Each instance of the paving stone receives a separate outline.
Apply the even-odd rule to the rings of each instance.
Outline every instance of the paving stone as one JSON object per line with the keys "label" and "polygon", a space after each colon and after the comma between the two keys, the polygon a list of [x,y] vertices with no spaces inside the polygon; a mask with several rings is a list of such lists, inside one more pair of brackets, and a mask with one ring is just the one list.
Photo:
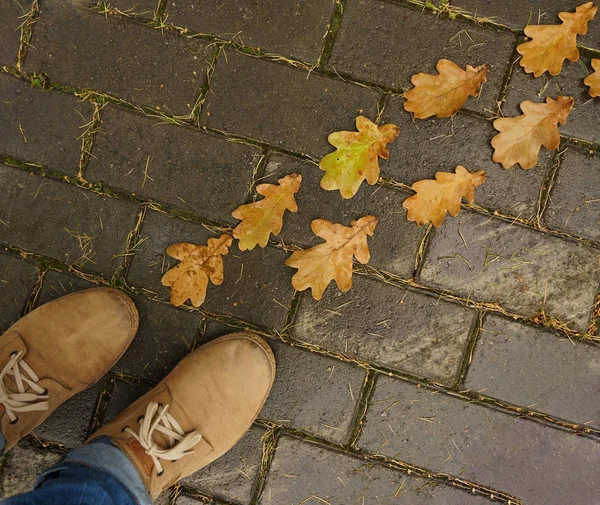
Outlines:
{"label": "paving stone", "polygon": [[320,188],[320,181],[324,173],[314,164],[287,155],[273,154],[267,160],[265,176],[260,181],[273,184],[286,174],[301,173],[303,178],[296,200],[299,208],[298,213],[285,213],[284,226],[279,236],[273,238],[282,240],[285,244],[294,244],[307,248],[323,242],[313,234],[310,227],[312,220],[319,218],[349,226],[352,220],[371,214],[377,216],[379,220],[374,237],[368,241],[371,254],[370,264],[383,270],[408,278],[412,277],[415,265],[416,257],[422,238],[424,229],[418,227],[404,218],[403,200],[410,196],[408,193],[380,186],[369,186],[365,183],[351,200],[343,199],[338,192],[329,192]]}
{"label": "paving stone", "polygon": [[[272,421],[290,427],[307,431],[339,443],[344,443],[349,435],[351,430],[355,412],[365,378],[364,370],[351,365],[281,343],[268,340],[275,355],[277,366],[275,381],[267,402],[260,414],[260,418]],[[226,334],[240,330],[213,320],[208,320],[203,343]]]}
{"label": "paving stone", "polygon": [[37,478],[40,473],[58,463],[65,456],[47,448],[42,448],[30,438],[22,439],[8,454],[3,468],[0,498],[4,499],[12,496],[30,491],[34,486]]}
{"label": "paving stone", "polygon": [[177,505],[211,505],[211,503],[206,501],[200,500],[190,497],[183,495],[179,495],[176,500],[175,503]]}
{"label": "paving stone", "polygon": [[103,425],[107,424],[128,407],[147,392],[147,388],[141,385],[133,384],[116,378],[110,391],[106,409],[103,419]]}
{"label": "paving stone", "polygon": [[337,35],[329,63],[330,67],[344,74],[348,74],[356,78],[398,90],[411,87],[410,76],[420,72],[435,74],[435,65],[442,58],[450,59],[464,68],[466,64],[477,66],[485,63],[490,66],[487,82],[482,89],[479,99],[468,99],[465,108],[479,111],[496,110],[496,104],[512,51],[514,35],[499,29],[479,27],[472,23],[458,19],[453,21],[444,16],[439,16],[412,8],[379,1],[351,0],[345,4],[340,31]]}
{"label": "paving stone", "polygon": [[523,406],[571,421],[600,428],[600,407],[597,403],[588,401],[600,390],[600,380],[597,373],[600,368],[600,348],[580,342],[576,342],[557,334],[489,314],[485,318],[464,387],[518,405]]}
{"label": "paving stone", "polygon": [[196,39],[188,39],[167,31],[154,30],[147,26],[123,21],[113,16],[107,17],[80,7],[74,1],[67,4],[60,0],[47,0],[43,3],[24,68],[31,72],[46,72],[52,80],[77,87],[98,90],[141,106],[151,106],[171,115],[186,115],[191,112],[205,78],[205,69],[212,50],[207,48],[207,43]]}
{"label": "paving stone", "polygon": [[7,254],[0,253],[0,335],[13,323],[19,318],[31,294],[36,281],[38,272],[35,264],[29,262]]}
{"label": "paving stone", "polygon": [[196,340],[199,336],[201,317],[197,314],[191,313],[160,302],[155,302],[139,296],[134,298],[135,303],[140,315],[140,325],[136,337],[115,368],[128,374],[155,382],[162,380],[193,348]]}
{"label": "paving stone", "polygon": [[403,503],[414,505],[433,505],[439,503],[446,505],[488,505],[489,501],[480,496],[446,486],[434,481],[418,478],[374,464],[366,464],[361,460],[283,435],[279,441],[267,480],[259,502],[261,505],[282,504],[292,504],[326,502],[331,505],[344,505],[364,502],[369,504],[388,505]]}
{"label": "paving stone", "polygon": [[224,138],[165,123],[158,119],[136,114],[110,106],[102,115],[102,124],[96,138],[92,157],[85,176],[88,181],[102,181],[109,187],[118,191],[135,194],[140,198],[157,201],[178,209],[194,213],[208,219],[232,224],[236,222],[231,216],[231,212],[245,201],[251,182],[254,167],[262,152],[247,145],[229,142]]}
{"label": "paving stone", "polygon": [[[240,252],[235,242],[228,255],[223,258],[225,277],[224,283],[219,286],[209,285],[206,300],[202,307],[210,312],[226,314],[269,328],[281,328],[285,325],[288,309],[294,294],[294,290],[291,284],[293,270],[283,264],[289,255],[283,251],[268,247],[264,249],[258,248],[252,251]],[[149,237],[138,247],[127,278],[132,285],[150,290],[165,298],[169,298],[169,289],[161,285],[160,280],[167,269],[175,265],[177,261],[166,256],[165,250],[171,243],[186,242],[205,245],[208,239],[215,236],[200,224],[164,216],[156,212],[148,212],[141,231],[140,238]]]}
{"label": "paving stone", "polygon": [[560,134],[592,142],[600,142],[600,101],[591,98],[588,93],[588,87],[584,85],[583,81],[588,74],[592,72],[589,57],[582,53],[580,60],[576,63],[566,62],[558,76],[553,77],[546,74],[538,78],[533,77],[533,74],[526,74],[520,66],[516,64],[509,83],[505,103],[502,108],[504,116],[515,116],[523,114],[518,104],[525,100],[530,100],[536,102],[544,102],[548,96],[554,99],[559,95],[572,96],[575,100],[575,104],[568,117],[565,125],[560,126]]}
{"label": "paving stone", "polygon": [[600,459],[597,442],[552,428],[527,419],[519,418],[401,381],[385,377],[379,377],[360,441],[361,448],[440,472],[448,473],[516,496],[529,505],[562,505],[569,503],[592,505],[597,502],[597,491],[600,484],[596,469]]}
{"label": "paving stone", "polygon": [[10,245],[48,256],[57,260],[110,276],[122,262],[122,257],[115,256],[123,253],[126,245],[127,236],[134,225],[139,206],[132,202],[104,197],[69,184],[35,175],[0,164],[0,176],[5,196],[0,202],[0,218],[6,226],[0,226],[0,244]]}
{"label": "paving stone", "polygon": [[539,314],[541,310],[582,332],[586,330],[597,291],[600,274],[600,254],[592,249],[576,243],[548,235],[512,223],[462,210],[457,218],[446,219],[437,231],[430,244],[421,274],[422,282],[432,286],[450,290],[470,299],[498,303],[509,310],[530,317]]}
{"label": "paving stone", "polygon": [[51,270],[44,275],[43,284],[38,297],[37,306],[40,306],[52,300],[80,290],[98,287],[93,283],[66,273]]}
{"label": "paving stone", "polygon": [[172,0],[167,3],[168,20],[175,25],[188,28],[195,32],[208,33],[261,49],[267,52],[276,53],[309,62],[316,62],[319,58],[330,20],[333,15],[335,4],[334,0],[322,1],[318,0],[283,2],[275,0],[256,2],[237,0],[228,3],[226,8],[219,0],[204,0],[193,2],[178,0]]}
{"label": "paving stone", "polygon": [[252,497],[253,486],[256,475],[259,469],[263,450],[263,445],[261,438],[265,432],[263,428],[253,427],[230,451],[210,465],[191,475],[181,480],[180,483],[210,494],[222,499],[230,500],[241,505],[248,505]]}
{"label": "paving stone", "polygon": [[331,285],[327,289],[322,300],[318,303],[307,293],[303,295],[292,334],[295,339],[310,343],[370,362],[451,385],[454,381],[459,371],[469,336],[476,316],[475,311],[415,291],[403,289],[354,274],[352,289],[344,294]]}
{"label": "paving stone", "polygon": [[129,15],[136,15],[151,19],[154,17],[159,0],[111,0],[110,6],[116,8]]}
{"label": "paving stone", "polygon": [[467,113],[459,113],[453,118],[413,120],[410,114],[403,109],[404,99],[393,98],[389,102],[384,110],[382,122],[399,125],[401,133],[397,140],[390,145],[390,159],[381,165],[383,175],[409,185],[421,179],[433,179],[437,171],[454,172],[457,165],[462,165],[471,171],[483,169],[487,175],[486,182],[475,190],[475,202],[479,205],[505,214],[529,218],[535,215],[538,197],[546,171],[550,165],[554,152],[542,149],[539,163],[535,169],[525,171],[517,167],[506,170],[499,164],[492,162],[493,150],[491,146],[491,138],[497,133],[489,121]]}
{"label": "paving stone", "polygon": [[29,1],[18,2],[13,1],[0,3],[0,18],[2,21],[2,29],[0,32],[0,66],[5,65],[15,65],[19,49],[20,31],[20,26],[24,21],[23,15],[29,12]]}
{"label": "paving stone", "polygon": [[559,171],[551,192],[549,203],[543,216],[543,222],[551,228],[558,229],[574,235],[598,241],[600,240],[600,159],[596,156],[588,155],[574,148],[570,149],[562,156]]}
{"label": "paving stone", "polygon": [[211,84],[211,90],[203,107],[203,124],[210,127],[263,141],[272,145],[295,152],[321,156],[334,149],[327,143],[327,136],[332,131],[354,129],[355,117],[360,114],[375,119],[379,95],[374,91],[312,73],[285,65],[230,52],[219,59]]}
{"label": "paving stone", "polygon": [[0,121],[3,125],[3,133],[0,137],[0,152],[30,162],[46,165],[49,169],[72,175],[77,175],[81,146],[81,136],[84,131],[84,125],[92,119],[93,107],[90,103],[78,101],[74,96],[54,91],[42,91],[38,89],[32,89],[30,84],[7,74],[0,74]]}
{"label": "paving stone", "polygon": [[[586,2],[578,0],[505,0],[501,2],[494,0],[450,0],[451,5],[477,17],[488,18],[494,22],[506,25],[513,29],[521,30],[528,24],[561,24],[558,13],[563,11],[574,12],[576,7]],[[588,33],[584,36],[577,36],[577,43],[591,48],[600,49],[600,25],[593,21],[588,24]]]}
{"label": "paving stone", "polygon": [[100,396],[107,383],[107,376],[104,376],[94,385],[72,397],[57,408],[39,427],[34,430],[34,435],[43,440],[58,443],[70,448],[79,447],[87,438]]}

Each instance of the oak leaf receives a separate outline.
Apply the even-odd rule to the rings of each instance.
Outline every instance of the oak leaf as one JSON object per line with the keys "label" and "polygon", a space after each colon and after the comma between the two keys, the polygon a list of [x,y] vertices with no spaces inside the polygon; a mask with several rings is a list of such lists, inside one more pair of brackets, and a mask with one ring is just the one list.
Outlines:
{"label": "oak leaf", "polygon": [[552,75],[559,75],[565,58],[574,62],[579,59],[579,51],[576,45],[577,35],[587,34],[588,22],[594,18],[597,8],[592,1],[577,7],[575,12],[561,12],[558,16],[563,22],[559,25],[527,25],[524,29],[525,35],[532,39],[517,46],[517,52],[522,55],[520,64],[527,73],[533,73],[535,77],[540,77],[546,70]]}
{"label": "oak leaf", "polygon": [[493,137],[491,143],[494,150],[493,161],[502,163],[504,168],[509,168],[517,163],[524,169],[532,168],[537,164],[539,151],[542,145],[548,149],[555,149],[559,146],[560,138],[558,124],[564,124],[575,102],[572,97],[559,96],[556,100],[548,97],[545,103],[536,103],[528,100],[521,102],[520,107],[523,112],[520,116],[495,119],[493,125],[500,133]]}
{"label": "oak leaf", "polygon": [[218,238],[209,238],[206,246],[187,243],[179,243],[168,246],[166,253],[181,262],[165,273],[161,280],[162,284],[171,288],[171,303],[176,306],[182,305],[189,297],[193,306],[198,307],[204,302],[209,280],[216,285],[222,284],[224,280],[223,263],[222,256],[227,255],[233,239],[230,235],[224,234]]}
{"label": "oak leaf", "polygon": [[588,92],[590,96],[595,97],[600,96],[600,59],[592,59],[591,64],[594,70],[594,72],[586,77],[583,82],[589,87]]}
{"label": "oak leaf", "polygon": [[437,172],[434,180],[422,180],[414,183],[412,187],[417,193],[403,201],[403,206],[407,211],[407,219],[415,222],[420,226],[430,221],[436,228],[442,223],[447,213],[454,217],[459,213],[462,197],[472,204],[474,200],[474,188],[482,184],[486,178],[486,173],[482,170],[471,173],[462,166],[457,166],[455,173]]}
{"label": "oak leaf", "polygon": [[280,233],[283,223],[283,216],[286,210],[297,213],[298,207],[294,196],[299,190],[302,177],[298,174],[291,174],[278,180],[279,185],[269,184],[261,184],[257,186],[256,191],[265,198],[256,202],[240,206],[231,213],[233,217],[242,221],[233,231],[233,237],[237,239],[240,251],[253,250],[256,246],[265,247],[271,233],[276,235]]}
{"label": "oak leaf", "polygon": [[294,252],[286,261],[286,265],[298,269],[292,279],[292,285],[296,290],[301,291],[311,288],[313,299],[321,300],[324,291],[331,281],[335,280],[339,289],[344,292],[349,290],[352,285],[352,265],[354,256],[361,264],[366,264],[370,258],[370,254],[367,242],[367,236],[373,236],[378,220],[375,216],[365,216],[351,222],[351,228],[321,219],[312,220],[311,227],[314,234],[326,241],[309,249]]}
{"label": "oak leaf", "polygon": [[470,95],[474,97],[479,94],[482,84],[486,82],[489,68],[486,64],[476,67],[467,65],[464,71],[451,60],[442,59],[436,64],[437,75],[418,73],[411,78],[411,82],[415,87],[404,93],[406,100],[404,107],[406,111],[414,113],[415,117],[421,119],[435,115],[440,118],[454,115],[465,103]]}
{"label": "oak leaf", "polygon": [[389,151],[386,146],[399,135],[399,129],[396,125],[388,124],[379,127],[364,116],[357,116],[356,121],[357,132],[340,131],[329,134],[328,140],[337,150],[324,156],[319,163],[319,167],[326,172],[321,181],[321,187],[326,190],[335,190],[339,189],[342,197],[347,199],[354,196],[365,178],[369,185],[373,185],[378,181],[380,172],[378,158],[388,159]]}

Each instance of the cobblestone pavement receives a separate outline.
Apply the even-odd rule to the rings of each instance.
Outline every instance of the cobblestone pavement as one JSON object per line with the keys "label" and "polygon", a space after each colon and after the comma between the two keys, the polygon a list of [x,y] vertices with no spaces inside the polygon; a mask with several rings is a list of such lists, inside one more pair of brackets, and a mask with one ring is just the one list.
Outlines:
{"label": "cobblestone pavement", "polygon": [[[588,97],[582,80],[600,51],[600,19],[580,38],[582,61],[566,64],[560,77],[532,79],[516,63],[516,45],[524,38],[521,29],[530,17],[552,24],[560,10],[573,9],[580,1],[560,0],[528,0],[452,0],[453,7],[399,0],[288,0],[116,0],[93,7],[66,0],[0,0],[0,62],[0,330],[36,306],[65,293],[95,285],[113,285],[132,295],[141,313],[140,334],[117,366],[95,386],[66,403],[4,459],[1,484],[4,497],[31,487],[36,472],[52,464],[163,377],[193,347],[238,328],[252,329],[269,338],[280,367],[273,393],[255,426],[232,452],[163,495],[160,502],[181,505],[392,505],[482,505],[492,503],[539,505],[597,505],[600,491],[600,336],[598,332],[600,263],[600,101]],[[202,310],[172,307],[159,279],[169,264],[164,247],[180,240],[201,243],[235,224],[230,211],[255,197],[255,184],[298,171],[304,176],[297,215],[287,214],[283,233],[266,248],[240,254],[236,245],[225,259],[225,284],[211,287]],[[331,285],[320,303],[292,289],[292,269],[284,265],[290,246],[311,246],[319,241],[309,231],[310,220],[320,216],[343,224],[364,213],[380,216],[368,267],[357,265],[352,290],[342,295]],[[400,125],[401,133],[382,169],[383,179],[377,188],[364,185],[352,201],[318,189],[321,173],[314,164],[328,151],[327,133],[352,127],[357,113]],[[577,99],[557,152],[543,151],[539,165],[530,171],[506,170],[491,162],[492,115],[516,113],[521,100],[556,95],[558,90]],[[442,56],[463,65],[488,63],[492,69],[479,99],[473,99],[452,119],[415,121],[403,110],[401,94],[416,71],[432,72]],[[477,201],[435,230],[407,222],[401,204],[413,182],[459,165],[488,171],[488,181],[476,192]]]}

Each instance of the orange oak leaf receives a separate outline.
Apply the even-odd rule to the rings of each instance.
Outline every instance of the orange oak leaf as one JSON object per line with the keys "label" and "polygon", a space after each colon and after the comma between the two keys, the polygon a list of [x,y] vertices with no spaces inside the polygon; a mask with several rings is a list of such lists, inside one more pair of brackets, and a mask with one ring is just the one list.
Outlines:
{"label": "orange oak leaf", "polygon": [[565,58],[574,62],[579,59],[579,52],[576,46],[577,35],[587,34],[588,22],[594,18],[597,8],[592,1],[577,7],[575,12],[561,12],[558,16],[563,22],[559,25],[527,25],[524,29],[525,35],[532,39],[517,46],[517,52],[522,55],[520,62],[526,73],[533,73],[535,77],[540,77],[546,70],[552,75],[559,75]]}
{"label": "orange oak leaf", "polygon": [[365,216],[351,222],[351,228],[321,219],[312,220],[311,227],[314,234],[326,241],[309,249],[294,252],[287,260],[285,264],[298,270],[292,278],[292,285],[296,290],[301,291],[311,288],[313,299],[321,300],[324,291],[331,281],[335,280],[339,289],[344,292],[349,290],[352,285],[352,265],[354,256],[361,264],[365,264],[371,259],[366,237],[373,235],[378,219],[373,216]]}
{"label": "orange oak leaf", "polygon": [[595,97],[600,96],[600,59],[592,59],[591,64],[594,70],[594,72],[586,77],[583,81],[585,85],[589,87],[588,92],[590,96]]}
{"label": "orange oak leaf", "polygon": [[298,174],[291,174],[278,180],[279,185],[269,184],[261,184],[257,186],[256,191],[265,198],[256,202],[240,206],[231,213],[233,217],[242,221],[233,231],[233,237],[237,239],[240,251],[253,250],[256,246],[265,247],[271,233],[276,235],[280,233],[283,223],[283,216],[286,210],[294,213],[299,210],[294,196],[299,190],[302,177]]}
{"label": "orange oak leaf", "polygon": [[558,125],[564,124],[575,102],[571,97],[560,96],[555,100],[548,96],[545,103],[538,103],[527,100],[520,103],[520,107],[523,112],[520,116],[495,119],[493,125],[500,133],[493,137],[491,143],[494,150],[493,161],[502,163],[504,168],[509,168],[517,163],[524,169],[532,168],[537,164],[539,150],[543,146],[549,149],[555,149],[559,146],[560,140]]}
{"label": "orange oak leaf", "polygon": [[328,140],[337,150],[324,156],[319,163],[319,167],[326,172],[321,181],[321,187],[326,190],[335,190],[339,189],[342,197],[348,199],[354,196],[365,178],[369,185],[374,185],[378,180],[380,172],[378,158],[388,159],[389,155],[387,144],[395,140],[399,133],[399,129],[396,125],[388,124],[379,127],[364,116],[357,116],[356,121],[357,132],[350,132],[346,131],[334,132],[329,135]]}
{"label": "orange oak leaf", "polygon": [[434,180],[422,180],[414,183],[412,187],[417,193],[403,201],[403,206],[407,211],[407,219],[415,222],[420,226],[430,221],[436,228],[442,223],[447,213],[454,217],[459,214],[461,199],[465,198],[471,204],[474,200],[474,188],[482,184],[486,178],[486,173],[482,170],[475,172],[470,172],[462,166],[457,166],[455,173],[437,172]]}
{"label": "orange oak leaf", "polygon": [[166,253],[181,262],[166,272],[161,281],[164,286],[171,287],[171,303],[176,306],[182,305],[189,297],[193,306],[198,307],[204,302],[209,280],[216,285],[222,284],[224,280],[223,263],[222,256],[228,254],[233,239],[230,235],[224,234],[218,238],[209,238],[206,246],[187,243],[179,243],[168,246]]}
{"label": "orange oak leaf", "polygon": [[442,59],[435,65],[439,75],[434,75],[423,73],[416,74],[410,80],[415,87],[403,94],[406,99],[404,106],[406,111],[414,113],[415,117],[421,119],[436,115],[439,118],[452,116],[464,105],[470,95],[474,97],[479,94],[482,84],[486,82],[489,68],[486,64],[476,67],[467,65],[464,71],[451,60]]}

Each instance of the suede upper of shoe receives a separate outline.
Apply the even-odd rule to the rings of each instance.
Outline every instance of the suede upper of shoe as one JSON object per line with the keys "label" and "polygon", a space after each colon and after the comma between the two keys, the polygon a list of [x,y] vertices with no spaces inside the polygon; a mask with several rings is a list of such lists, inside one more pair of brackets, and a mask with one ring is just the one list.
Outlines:
{"label": "suede upper of shoe", "polygon": [[[263,340],[250,333],[234,333],[216,340],[198,349],[182,360],[170,374],[155,388],[134,403],[113,421],[94,434],[90,440],[107,435],[128,455],[138,470],[148,490],[154,498],[175,482],[209,464],[230,449],[249,429],[265,403],[274,379],[275,361],[271,350]],[[160,475],[147,452],[128,430],[140,431],[140,419],[146,415],[148,406],[151,402],[158,403],[160,408],[168,405],[168,411],[186,434],[198,432],[203,438],[192,448],[194,452],[175,461],[159,460],[164,470]],[[162,450],[168,449],[169,444],[166,436],[157,430],[152,435],[152,440]]]}
{"label": "suede upper of shoe", "polygon": [[[5,450],[9,450],[23,436],[29,433],[53,412],[62,402],[96,382],[114,365],[126,350],[134,337],[138,326],[138,314],[134,304],[126,295],[112,288],[93,288],[74,293],[49,302],[26,315],[9,328],[0,339],[0,370],[4,369],[15,352],[23,352],[21,357],[39,378],[38,385],[47,390],[49,408],[41,411],[18,412],[18,421],[11,423],[3,405],[0,405],[1,427],[6,440]],[[4,389],[17,394],[15,377],[7,373],[3,380]]]}

